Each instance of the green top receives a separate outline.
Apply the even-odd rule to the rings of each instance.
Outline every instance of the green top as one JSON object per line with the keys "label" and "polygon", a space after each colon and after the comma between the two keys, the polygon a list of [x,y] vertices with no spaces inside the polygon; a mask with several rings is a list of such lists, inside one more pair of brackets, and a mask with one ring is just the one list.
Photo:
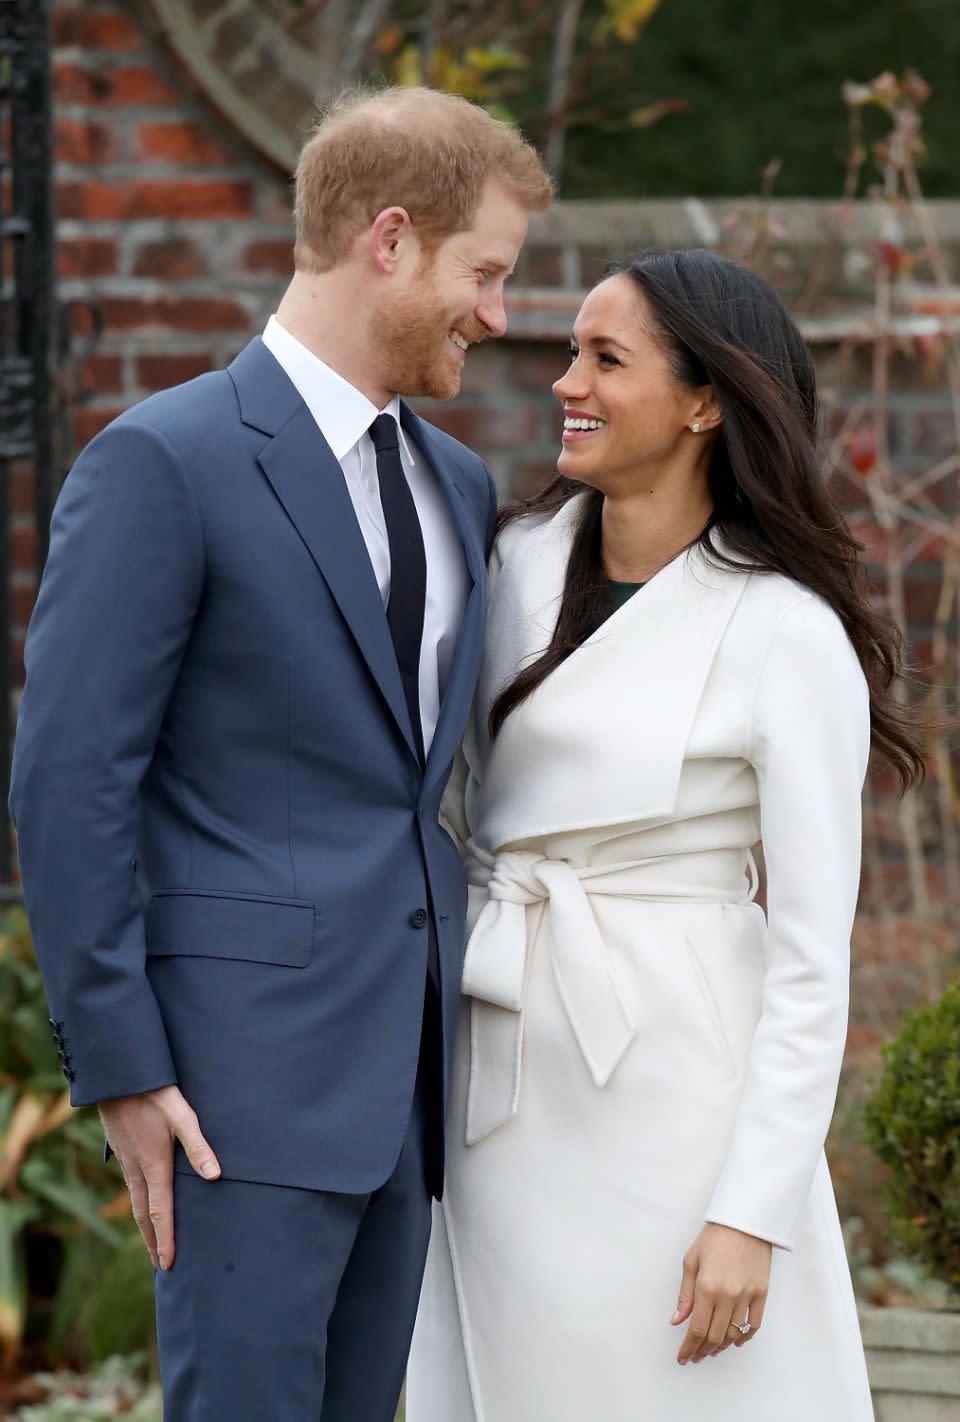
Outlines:
{"label": "green top", "polygon": [[607,582],[611,604],[611,611],[616,611],[626,603],[637,591],[643,587],[645,583],[627,582],[620,582],[608,579]]}

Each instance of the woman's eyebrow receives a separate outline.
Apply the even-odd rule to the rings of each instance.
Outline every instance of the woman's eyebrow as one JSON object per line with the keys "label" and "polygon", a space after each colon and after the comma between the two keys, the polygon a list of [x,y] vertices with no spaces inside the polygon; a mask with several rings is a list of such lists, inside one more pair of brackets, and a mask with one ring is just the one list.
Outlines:
{"label": "woman's eyebrow", "polygon": [[[585,344],[590,347],[595,348],[605,345],[611,345],[616,347],[626,353],[632,353],[629,347],[612,337],[601,335],[588,338]],[[575,333],[571,332],[570,339],[571,343],[579,345],[580,343]]]}

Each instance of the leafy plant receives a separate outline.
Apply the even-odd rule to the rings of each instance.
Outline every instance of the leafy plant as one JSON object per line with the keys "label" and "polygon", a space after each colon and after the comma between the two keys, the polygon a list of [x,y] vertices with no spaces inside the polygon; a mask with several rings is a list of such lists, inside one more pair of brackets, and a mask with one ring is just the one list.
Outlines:
{"label": "leafy plant", "polygon": [[[42,984],[24,913],[16,909],[7,915],[0,930],[0,1375],[15,1371],[26,1335],[42,1336],[50,1360],[57,1360],[73,1345],[86,1356],[103,1356],[111,1332],[104,1324],[112,1257],[134,1234],[126,1190],[119,1187],[115,1170],[102,1164],[102,1131],[93,1110],[72,1110],[59,1068]],[[144,1348],[152,1335],[152,1309],[143,1305],[143,1279],[150,1279],[148,1260],[140,1245],[140,1286],[112,1296],[112,1307],[122,1318],[124,1346]]]}
{"label": "leafy plant", "polygon": [[888,1168],[887,1203],[891,1227],[908,1252],[928,1265],[935,1276],[954,1286],[960,1286],[960,1051],[960,980],[949,986],[939,999],[908,1014],[895,1037],[883,1049],[883,1071],[865,1105],[864,1118],[868,1141]]}

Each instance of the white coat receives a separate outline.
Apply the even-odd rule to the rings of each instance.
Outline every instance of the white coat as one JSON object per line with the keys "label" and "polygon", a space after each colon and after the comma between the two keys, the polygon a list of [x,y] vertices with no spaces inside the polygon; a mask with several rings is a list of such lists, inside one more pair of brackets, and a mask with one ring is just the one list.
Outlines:
{"label": "white coat", "polygon": [[[492,746],[485,725],[496,693],[547,646],[558,612],[580,495],[553,516],[524,517],[503,531],[493,558],[485,665],[449,818],[467,847],[471,905],[462,1012],[448,1131],[446,1196],[438,1208],[408,1376],[408,1422],[807,1422],[866,1422],[873,1417],[857,1318],[823,1146],[835,1099],[846,1031],[850,936],[860,873],[860,798],[870,744],[865,678],[838,618],[822,600],[783,576],[718,570],[697,547],[673,561],[606,621],[506,722]],[[675,1361],[683,1330],[672,1326],[683,1256],[706,1220],[734,1227],[776,1245],[764,1328],[746,1347],[683,1369]],[[768,886],[766,918],[757,903],[752,847],[762,839]]]}

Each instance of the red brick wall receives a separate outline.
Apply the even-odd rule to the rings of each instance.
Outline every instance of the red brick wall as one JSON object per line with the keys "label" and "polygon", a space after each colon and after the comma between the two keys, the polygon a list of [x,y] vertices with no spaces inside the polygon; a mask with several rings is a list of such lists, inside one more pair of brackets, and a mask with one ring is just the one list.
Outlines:
{"label": "red brick wall", "polygon": [[[95,355],[79,372],[80,400],[73,413],[75,444],[79,448],[122,409],[155,391],[227,363],[273,311],[291,268],[290,190],[282,175],[255,155],[201,97],[157,36],[142,29],[123,0],[56,0],[53,24],[60,299],[97,303],[105,328]],[[645,242],[694,240],[679,228],[685,205],[674,204],[669,217],[656,217],[656,204],[566,204],[534,222],[516,274],[510,338],[470,353],[461,396],[453,405],[428,405],[429,416],[486,455],[504,494],[528,488],[553,470],[559,443],[559,411],[549,387],[565,367],[564,338],[575,312],[578,292],[596,278],[608,257]],[[896,363],[890,413],[891,447],[901,472],[917,471],[953,450],[953,419],[943,379],[918,358]],[[822,386],[835,407],[834,424],[853,406],[870,407],[870,359],[846,360],[834,342],[823,343],[818,358]],[[942,549],[932,542],[911,567],[908,589],[916,661],[929,662],[932,624],[939,592]],[[18,510],[13,553],[22,566],[15,595],[19,637],[31,604],[29,488],[22,481],[14,487]],[[876,522],[859,488],[846,484],[843,494],[861,537],[874,549],[882,542]],[[933,493],[944,508],[957,490],[955,477]]]}

